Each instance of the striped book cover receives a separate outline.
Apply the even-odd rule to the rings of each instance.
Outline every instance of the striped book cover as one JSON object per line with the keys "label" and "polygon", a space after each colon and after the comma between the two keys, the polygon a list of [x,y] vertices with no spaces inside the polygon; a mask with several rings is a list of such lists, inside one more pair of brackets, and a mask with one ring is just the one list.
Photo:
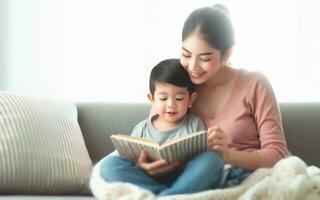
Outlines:
{"label": "striped book cover", "polygon": [[111,140],[120,155],[126,157],[131,160],[136,161],[143,150],[147,152],[149,157],[151,161],[153,161],[161,159],[165,159],[168,163],[175,161],[179,161],[183,163],[188,161],[199,153],[207,151],[207,131],[201,131],[196,133],[195,133],[182,137],[176,139],[160,145],[154,141],[145,139],[143,138],[126,135],[123,134],[111,135]]}

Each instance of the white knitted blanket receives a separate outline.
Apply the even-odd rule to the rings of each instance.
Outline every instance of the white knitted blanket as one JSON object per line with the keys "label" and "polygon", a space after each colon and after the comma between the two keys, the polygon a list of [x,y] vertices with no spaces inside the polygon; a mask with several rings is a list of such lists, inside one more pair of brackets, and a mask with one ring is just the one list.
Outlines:
{"label": "white knitted blanket", "polygon": [[298,200],[320,200],[320,168],[313,166],[307,166],[299,157],[292,156],[278,162],[273,168],[269,169],[262,168],[257,170],[248,177],[241,185],[225,189],[221,189],[211,190],[193,194],[185,195],[175,195],[162,197],[156,196],[150,192],[128,183],[109,183],[104,181],[99,174],[99,170],[101,161],[94,166],[90,181],[90,187],[93,194],[98,200],[233,200],[237,199],[242,200],[265,200],[269,199]]}

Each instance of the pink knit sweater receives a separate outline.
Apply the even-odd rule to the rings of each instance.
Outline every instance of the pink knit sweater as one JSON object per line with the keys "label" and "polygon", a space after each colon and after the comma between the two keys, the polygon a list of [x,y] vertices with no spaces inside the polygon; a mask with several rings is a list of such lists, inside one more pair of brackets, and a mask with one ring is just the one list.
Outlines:
{"label": "pink knit sweater", "polygon": [[286,143],[283,131],[281,117],[276,99],[272,88],[266,77],[260,73],[254,72],[249,72],[241,69],[233,90],[222,110],[216,118],[212,119],[205,116],[197,106],[193,107],[193,112],[197,115],[202,118],[206,125],[210,127],[217,124],[229,137],[229,147],[236,150],[249,151],[253,151],[257,150],[263,159],[263,167],[271,167],[279,160],[287,156],[288,152]]}

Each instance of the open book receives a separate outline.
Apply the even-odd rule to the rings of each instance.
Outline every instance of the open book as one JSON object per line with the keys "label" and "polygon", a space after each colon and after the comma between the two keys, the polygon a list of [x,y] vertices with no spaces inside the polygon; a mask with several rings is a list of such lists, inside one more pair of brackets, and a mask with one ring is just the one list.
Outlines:
{"label": "open book", "polygon": [[195,133],[172,140],[161,145],[154,141],[138,137],[131,136],[122,134],[115,135],[111,135],[112,142],[120,155],[126,157],[131,160],[136,161],[143,150],[147,152],[149,157],[151,161],[159,160],[160,159],[164,159],[168,162],[179,161],[184,163],[188,161],[196,155],[202,152],[207,151],[207,131],[202,131]]}

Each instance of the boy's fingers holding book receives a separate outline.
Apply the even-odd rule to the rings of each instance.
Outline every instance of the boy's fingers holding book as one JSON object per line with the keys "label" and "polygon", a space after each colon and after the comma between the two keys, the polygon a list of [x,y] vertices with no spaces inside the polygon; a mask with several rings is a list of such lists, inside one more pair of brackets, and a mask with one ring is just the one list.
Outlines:
{"label": "boy's fingers holding book", "polygon": [[167,162],[165,160],[161,159],[162,160],[158,160],[153,162],[138,162],[138,165],[146,172],[151,175],[155,175],[157,173],[158,169],[159,169],[167,165]]}
{"label": "boy's fingers holding book", "polygon": [[175,169],[179,166],[179,162],[174,162],[169,164],[163,159],[158,160],[153,162],[142,162],[138,161],[137,164],[140,167],[147,173],[152,176],[158,176],[170,172]]}
{"label": "boy's fingers holding book", "polygon": [[169,173],[170,172],[177,168],[180,164],[177,160],[176,162],[175,162],[168,164],[165,162],[165,165],[160,166],[149,171],[149,174],[152,176],[157,176]]}
{"label": "boy's fingers holding book", "polygon": [[138,161],[138,163],[142,163],[149,162],[149,160],[148,155],[146,151],[142,151],[139,156]]}
{"label": "boy's fingers holding book", "polygon": [[147,165],[145,165],[145,168],[149,171],[151,171],[157,169],[166,165],[167,165],[167,162],[165,160],[161,159],[162,160],[158,160],[153,162],[147,163]]}

